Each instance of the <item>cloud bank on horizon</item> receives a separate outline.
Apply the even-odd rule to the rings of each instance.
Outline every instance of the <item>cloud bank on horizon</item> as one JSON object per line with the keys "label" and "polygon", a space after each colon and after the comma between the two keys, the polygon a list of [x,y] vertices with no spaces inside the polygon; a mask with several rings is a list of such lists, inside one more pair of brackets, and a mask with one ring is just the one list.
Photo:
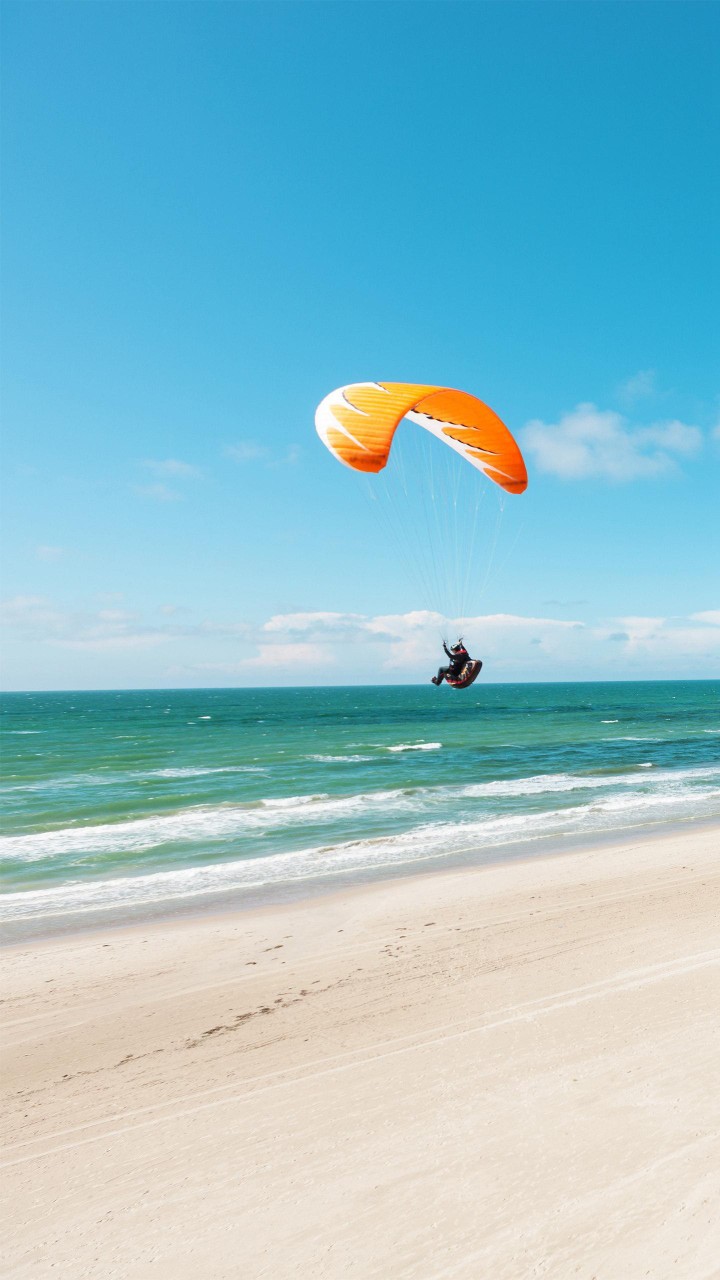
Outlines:
{"label": "cloud bank on horizon", "polygon": [[[149,657],[155,685],[178,686],[411,683],[429,678],[441,655],[441,636],[465,635],[477,656],[485,661],[485,678],[491,681],[538,680],[575,679],[624,679],[716,676],[720,670],[720,609],[702,610],[685,617],[620,616],[588,623],[577,619],[496,614],[449,618],[424,610],[374,616],[330,611],[312,611],[275,615],[256,627],[247,621],[175,620],[178,611],[167,605],[153,619],[128,609],[67,610],[41,597],[18,597],[5,603],[3,614],[10,645],[36,651],[38,668],[57,671],[47,688],[94,688],[92,662],[113,655],[118,687],[134,687],[134,654]],[[78,674],[62,683],[62,669]]]}

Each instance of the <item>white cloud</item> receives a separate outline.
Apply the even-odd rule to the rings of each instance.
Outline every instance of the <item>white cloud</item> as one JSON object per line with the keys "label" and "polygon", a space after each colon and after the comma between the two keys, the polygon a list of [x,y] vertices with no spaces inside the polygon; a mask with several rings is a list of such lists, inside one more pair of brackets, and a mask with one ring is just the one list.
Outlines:
{"label": "white cloud", "polygon": [[677,420],[672,420],[644,428],[640,428],[635,432],[634,439],[640,445],[647,443],[674,452],[688,456],[694,455],[702,448],[702,434],[699,428],[685,424]]}
{"label": "white cloud", "polygon": [[621,628],[604,632],[602,627],[596,628],[596,634],[608,640],[616,640],[622,642],[625,658],[631,660],[640,671],[643,667],[657,670],[670,669],[682,662],[701,660],[715,663],[720,669],[720,634],[715,627],[701,624],[720,619],[720,611],[709,611],[703,615],[693,614],[686,618],[673,618],[634,616],[617,618],[614,623]]}
{"label": "white cloud", "polygon": [[65,614],[54,607],[50,601],[44,597],[19,595],[3,602],[2,615],[5,626],[26,638],[33,638],[37,636],[48,638],[62,630],[65,622]]}
{"label": "white cloud", "polygon": [[633,638],[645,638],[654,636],[667,624],[668,619],[656,616],[636,616],[632,615],[617,619]]}
{"label": "white cloud", "polygon": [[99,650],[148,647],[168,640],[171,636],[169,632],[144,626],[132,612],[118,609],[103,609],[93,612],[58,608],[44,597],[18,596],[5,602],[2,609],[3,621],[7,629],[26,640],[71,649]]}
{"label": "white cloud", "polygon": [[135,616],[128,611],[117,609],[102,609],[97,615],[100,621],[111,623],[120,624],[132,621]]}
{"label": "white cloud", "polygon": [[433,666],[442,655],[441,636],[454,640],[460,633],[473,638],[498,654],[507,651],[516,642],[526,645],[531,632],[533,644],[545,644],[551,651],[556,648],[556,635],[584,628],[584,624],[574,621],[504,615],[489,615],[449,619],[430,611],[414,611],[404,614],[371,616],[318,611],[273,616],[261,629],[274,637],[270,644],[261,646],[264,661],[284,648],[283,661],[309,663],[311,654],[321,645],[324,653],[352,653],[365,662],[369,657],[379,671],[411,670],[423,664]]}
{"label": "white cloud", "polygon": [[135,633],[97,634],[75,639],[65,639],[55,642],[70,650],[103,652],[133,649],[146,649],[168,642],[168,635],[162,632],[139,631]]}
{"label": "white cloud", "polygon": [[632,403],[638,400],[651,397],[656,393],[656,372],[652,369],[638,371],[639,372],[625,380],[618,389],[619,396],[623,401]]}
{"label": "white cloud", "polygon": [[159,460],[145,459],[142,464],[144,468],[151,470],[155,475],[179,478],[198,478],[201,474],[200,470],[196,467],[181,460],[170,458],[172,459]]}
{"label": "white cloud", "polygon": [[156,482],[147,484],[140,484],[133,486],[135,493],[142,498],[161,503],[171,503],[183,500],[185,494],[180,490],[165,483],[165,478],[180,482],[201,477],[202,473],[199,468],[179,459],[171,458],[161,460],[145,459],[140,465],[160,478]]}
{"label": "white cloud", "polygon": [[61,559],[64,554],[64,549],[58,546],[46,545],[38,545],[36,548],[36,557],[40,560],[46,562],[56,562]]}
{"label": "white cloud", "polygon": [[[157,609],[145,616],[110,600],[94,610],[63,608],[45,597],[26,595],[7,601],[4,610],[6,626],[25,662],[42,652],[107,655],[108,686],[121,682],[135,654],[161,652],[164,664],[154,680],[159,685],[173,674],[182,682],[199,683],[211,676],[236,678],[239,684],[293,684],[410,682],[428,679],[443,659],[441,637],[451,642],[462,634],[471,652],[485,662],[484,678],[496,681],[661,678],[713,676],[720,672],[720,609],[700,610],[688,616],[626,615],[586,623],[566,618],[495,614],[450,618],[425,610],[373,615],[327,611],[302,611],[275,615],[258,624],[231,620],[182,621],[171,615],[159,622]],[[37,665],[47,667],[47,655]],[[58,671],[66,670],[58,658]]]}
{"label": "white cloud", "polygon": [[269,671],[278,670],[292,671],[300,668],[323,669],[338,664],[339,654],[331,645],[313,642],[295,642],[290,643],[260,644],[256,655],[238,664],[242,669],[262,668]]}
{"label": "white cloud", "polygon": [[159,607],[159,612],[165,616],[189,615],[192,611],[187,606],[168,603]]}
{"label": "white cloud", "polygon": [[247,622],[215,622],[211,620],[206,620],[190,628],[183,628],[183,634],[196,634],[204,636],[232,639],[251,639],[255,636],[257,629]]}
{"label": "white cloud", "polygon": [[319,612],[302,612],[273,616],[263,624],[262,630],[267,633],[280,633],[290,636],[310,634],[326,636],[330,633],[346,633],[352,630],[362,630],[367,620],[361,614],[354,614],[317,611]]}
{"label": "white cloud", "polygon": [[269,455],[269,450],[265,447],[252,440],[244,440],[229,446],[224,449],[224,455],[237,462],[242,463],[268,459]]}
{"label": "white cloud", "polygon": [[269,448],[250,439],[237,442],[226,447],[223,451],[225,456],[241,464],[256,462],[263,462],[266,466],[273,467],[297,464],[301,457],[302,451],[299,445],[290,445],[284,453],[279,455]]}
{"label": "white cloud", "polygon": [[555,599],[549,599],[541,602],[543,607],[554,608],[566,608],[586,606],[590,602],[586,599],[573,599],[569,600]]}
{"label": "white cloud", "polygon": [[165,503],[178,501],[182,500],[182,494],[159,482],[154,484],[143,486],[134,486],[134,491],[140,496],[155,501]]}
{"label": "white cloud", "polygon": [[623,415],[609,410],[602,411],[592,403],[583,403],[551,425],[540,420],[530,421],[521,432],[524,449],[534,457],[538,469],[565,479],[597,477],[619,482],[641,477],[653,477],[669,473],[677,468],[672,453],[688,456],[701,449],[702,435],[698,428],[675,420],[642,427],[632,426]]}
{"label": "white cloud", "polygon": [[293,672],[318,671],[320,680],[327,669],[347,670],[349,678],[364,673],[376,681],[404,675],[410,682],[434,671],[442,657],[441,636],[451,641],[463,634],[471,651],[481,657],[496,679],[567,678],[572,679],[617,678],[622,671],[626,678],[650,678],[654,673],[671,676],[692,666],[701,674],[714,663],[720,666],[720,635],[714,625],[720,622],[720,611],[710,611],[684,618],[667,618],[660,616],[625,616],[591,624],[574,620],[506,614],[482,615],[450,619],[428,611],[372,616],[322,611],[277,615],[264,624],[258,654],[240,666],[284,672],[284,680],[292,682]]}

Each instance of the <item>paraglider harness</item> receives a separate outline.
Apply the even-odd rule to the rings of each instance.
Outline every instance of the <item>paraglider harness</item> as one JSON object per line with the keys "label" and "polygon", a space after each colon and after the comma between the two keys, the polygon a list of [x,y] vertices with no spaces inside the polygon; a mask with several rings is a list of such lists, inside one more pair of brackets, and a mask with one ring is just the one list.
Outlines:
{"label": "paraglider harness", "polygon": [[[443,640],[443,648],[450,661],[450,665],[445,675],[446,683],[455,688],[460,689],[468,687],[476,679],[482,668],[482,661],[472,659],[465,648],[461,637],[451,651]],[[459,648],[461,652],[457,652]]]}
{"label": "paraglider harness", "polygon": [[452,687],[458,689],[462,689],[468,687],[477,678],[483,665],[481,660],[475,660],[469,658],[456,676],[450,673],[445,677],[447,683]]}

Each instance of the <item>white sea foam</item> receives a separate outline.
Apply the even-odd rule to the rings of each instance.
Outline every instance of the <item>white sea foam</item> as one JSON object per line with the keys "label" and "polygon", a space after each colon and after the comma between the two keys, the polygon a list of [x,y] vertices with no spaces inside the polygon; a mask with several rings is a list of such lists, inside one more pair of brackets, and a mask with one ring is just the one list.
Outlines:
{"label": "white sea foam", "polygon": [[525,795],[535,795],[617,785],[618,779],[617,775],[605,777],[591,776],[587,777],[565,774],[539,775],[525,778],[501,780],[485,783],[469,784],[460,788],[459,795],[470,798],[491,797],[517,797]]}
{"label": "white sea foam", "polygon": [[388,812],[404,809],[410,810],[416,807],[414,800],[417,792],[394,789],[344,796],[331,796],[327,793],[263,799],[259,803],[260,809],[266,813],[286,815],[292,820],[306,821],[331,820],[375,808]]}
{"label": "white sea foam", "polygon": [[263,799],[258,802],[263,808],[272,809],[293,809],[313,804],[317,804],[330,799],[327,793]]}
{"label": "white sea foam", "polygon": [[[621,805],[626,803],[622,793],[648,796],[648,803],[664,805],[667,801],[703,804],[719,795],[720,765],[677,770],[654,770],[652,777],[635,773],[582,776],[568,774],[544,775],[457,786],[393,789],[339,796],[322,793],[284,797],[268,797],[244,804],[196,805],[174,813],[99,825],[73,826],[35,833],[9,836],[0,839],[0,855],[21,864],[65,857],[70,861],[94,855],[136,853],[168,845],[185,846],[240,839],[244,836],[299,833],[309,826],[387,817],[408,824],[408,839],[414,839],[422,821],[440,813],[453,813],[454,825],[477,820],[478,807],[467,804],[478,800],[485,830],[491,820],[510,821],[496,805],[504,799],[577,791],[603,791],[619,793]],[[541,813],[512,815],[519,824],[540,821]],[[653,767],[651,762],[644,762],[639,768]],[[597,811],[599,800],[589,806]]]}
{"label": "white sea foam", "polygon": [[203,767],[192,766],[163,768],[142,772],[137,772],[124,776],[138,779],[143,778],[158,777],[172,779],[179,779],[193,777],[198,777],[215,774],[249,773],[267,773],[268,769],[257,765],[227,765],[225,766]]}
{"label": "white sea foam", "polygon": [[170,844],[188,844],[217,841],[244,835],[342,819],[374,809],[387,813],[416,808],[412,795],[401,791],[381,792],[331,798],[325,794],[260,800],[246,805],[194,806],[176,813],[99,825],[76,826],[35,833],[0,837],[0,858],[30,863],[49,858],[110,854],[135,853]]}
{"label": "white sea foam", "polygon": [[44,918],[198,899],[211,894],[248,891],[278,884],[296,883],[332,875],[415,864],[455,856],[488,856],[493,849],[520,841],[531,842],[550,836],[568,836],[625,830],[649,822],[713,817],[718,811],[720,789],[714,788],[692,795],[680,788],[652,795],[646,791],[600,796],[591,803],[540,812],[491,817],[477,821],[427,823],[391,836],[352,840],[259,858],[237,860],[139,876],[67,884],[57,888],[7,894],[2,902],[5,921]]}
{"label": "white sea foam", "polygon": [[644,736],[627,735],[623,736],[615,736],[604,740],[606,741],[639,742],[662,742],[666,740],[662,737],[654,736]]}
{"label": "white sea foam", "polygon": [[77,774],[66,777],[51,778],[31,783],[15,783],[0,787],[0,794],[8,794],[18,792],[34,793],[39,792],[52,792],[88,786],[97,787],[111,785],[119,780],[118,775],[86,774]]}
{"label": "white sea foam", "polygon": [[438,742],[427,743],[426,742],[413,744],[400,744],[388,746],[386,749],[390,752],[402,752],[420,750],[425,751],[439,749],[442,747],[442,743]]}
{"label": "white sea foam", "polygon": [[603,724],[614,724],[619,723],[619,719],[605,719],[600,722]]}
{"label": "white sea foam", "polygon": [[177,780],[202,777],[217,774],[256,773],[267,774],[268,769],[255,765],[199,767],[194,766],[113,772],[80,773],[41,780],[31,783],[18,783],[0,787],[0,794],[15,792],[50,792],[72,789],[118,785],[158,778]]}
{"label": "white sea foam", "polygon": [[[466,785],[459,789],[458,795],[466,797],[508,797],[549,794],[559,792],[605,788],[632,787],[637,784],[637,776],[633,771],[625,774],[587,775],[560,774],[531,776],[526,778],[502,780],[486,783]],[[683,784],[695,780],[720,776],[720,768],[677,771],[667,770],[657,774],[657,782],[676,782]],[[651,762],[633,766],[632,769],[654,767]]]}
{"label": "white sea foam", "polygon": [[310,754],[304,758],[312,761],[322,763],[326,763],[364,762],[371,761],[373,757],[359,754],[343,755],[334,755]]}

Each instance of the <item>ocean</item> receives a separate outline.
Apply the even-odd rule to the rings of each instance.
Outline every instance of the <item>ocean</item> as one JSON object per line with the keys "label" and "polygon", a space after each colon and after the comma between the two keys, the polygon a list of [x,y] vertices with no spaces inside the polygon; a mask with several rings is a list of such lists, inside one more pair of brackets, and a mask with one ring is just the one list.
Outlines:
{"label": "ocean", "polygon": [[465,692],[427,686],[5,694],[0,700],[3,746],[1,862],[4,888],[0,916],[8,940],[168,914],[299,897],[332,886],[455,865],[476,865],[576,846],[586,841],[720,819],[720,685],[718,681],[488,685],[481,681]]}

